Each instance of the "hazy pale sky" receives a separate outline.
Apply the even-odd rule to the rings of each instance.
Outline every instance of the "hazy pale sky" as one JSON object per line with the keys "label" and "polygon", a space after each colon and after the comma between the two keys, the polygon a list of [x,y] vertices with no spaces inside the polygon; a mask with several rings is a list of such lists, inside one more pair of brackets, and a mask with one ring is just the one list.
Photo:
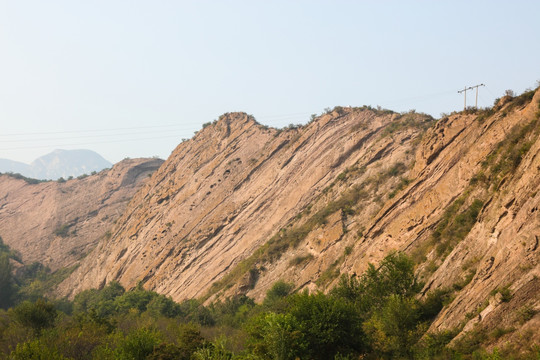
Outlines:
{"label": "hazy pale sky", "polygon": [[[508,88],[520,93],[535,86],[540,77],[540,1],[534,1],[289,1],[114,1],[0,0],[0,157],[29,163],[34,159],[55,149],[92,149],[113,163],[127,157],[168,156],[182,138],[190,138],[203,124],[228,111],[245,111],[264,124],[280,127],[293,123],[305,123],[313,112],[319,114],[327,107],[377,105],[397,111],[414,109],[434,115],[463,108],[463,96],[456,93],[466,85],[487,84],[480,91],[479,106],[488,106]],[[474,93],[469,93],[468,102],[474,103]]]}

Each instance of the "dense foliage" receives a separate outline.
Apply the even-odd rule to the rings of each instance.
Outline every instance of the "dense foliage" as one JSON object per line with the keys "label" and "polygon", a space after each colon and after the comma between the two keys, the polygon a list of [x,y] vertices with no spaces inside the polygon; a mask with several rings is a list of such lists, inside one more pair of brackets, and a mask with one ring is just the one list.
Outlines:
{"label": "dense foliage", "polygon": [[[447,346],[456,333],[425,334],[430,323],[442,308],[446,292],[436,292],[419,301],[417,295],[421,287],[414,275],[414,264],[405,254],[393,253],[386,257],[377,268],[371,264],[362,276],[344,276],[330,294],[295,292],[292,285],[279,280],[268,292],[263,304],[257,304],[250,298],[241,296],[206,306],[194,299],[178,303],[167,297],[145,289],[140,285],[128,291],[114,281],[100,290],[94,289],[81,292],[71,301],[53,302],[44,298],[25,300],[19,294],[14,297],[19,301],[7,310],[0,310],[0,357],[14,359],[282,359],[370,359],[497,358],[492,354],[482,352],[479,342],[462,348],[463,355]],[[4,285],[12,281],[4,270],[0,277]],[[0,242],[3,256],[8,257],[9,249]]]}

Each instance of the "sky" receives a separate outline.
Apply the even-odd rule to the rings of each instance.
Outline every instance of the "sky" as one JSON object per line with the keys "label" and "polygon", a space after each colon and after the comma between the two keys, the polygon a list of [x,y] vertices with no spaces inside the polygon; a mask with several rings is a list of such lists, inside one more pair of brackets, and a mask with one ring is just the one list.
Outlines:
{"label": "sky", "polygon": [[[537,86],[540,75],[540,2],[531,0],[503,1],[363,1],[327,0],[220,1],[52,0],[0,0],[0,157],[27,163],[55,149],[91,149],[113,163],[128,157],[167,157],[184,138],[189,138],[207,122],[226,112],[243,111],[253,115],[262,124],[278,127],[308,122],[311,114],[320,114],[327,107],[377,105],[396,111],[416,110],[440,117],[440,113],[463,109],[463,96],[457,90],[482,83],[487,86],[479,88],[479,107],[489,106],[509,88],[518,93]],[[474,92],[468,92],[467,102],[474,105]]]}

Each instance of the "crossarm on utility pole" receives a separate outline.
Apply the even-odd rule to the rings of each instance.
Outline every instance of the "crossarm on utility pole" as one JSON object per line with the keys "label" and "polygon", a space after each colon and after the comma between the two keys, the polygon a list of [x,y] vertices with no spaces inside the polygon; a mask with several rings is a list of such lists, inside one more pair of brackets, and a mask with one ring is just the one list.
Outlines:
{"label": "crossarm on utility pole", "polygon": [[458,91],[458,93],[464,93],[464,110],[466,110],[466,94],[467,90],[471,90],[475,88],[476,88],[476,99],[475,106],[477,109],[478,91],[478,87],[482,86],[486,86],[483,84],[479,84],[474,86],[468,87],[465,86],[463,90]]}

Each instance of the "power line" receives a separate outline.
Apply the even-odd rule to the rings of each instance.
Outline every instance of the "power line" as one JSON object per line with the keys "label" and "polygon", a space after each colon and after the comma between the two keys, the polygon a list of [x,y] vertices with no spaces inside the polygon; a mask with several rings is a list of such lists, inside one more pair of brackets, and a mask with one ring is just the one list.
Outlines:
{"label": "power line", "polygon": [[109,140],[103,141],[99,141],[83,143],[62,144],[52,145],[44,145],[28,146],[20,147],[4,148],[0,148],[0,151],[16,150],[20,150],[36,148],[47,148],[51,147],[56,148],[58,147],[71,146],[92,145],[97,144],[112,143],[123,142],[140,141],[155,140],[169,138],[177,138],[177,135],[168,135],[170,136],[150,137],[151,138],[146,137],[142,138],[122,139]]}
{"label": "power line", "polygon": [[35,132],[16,133],[0,134],[0,136],[17,136],[40,135],[68,134],[77,133],[100,132],[113,131],[130,130],[139,129],[162,128],[168,127],[172,127],[185,126],[185,124],[169,124],[165,125],[144,126],[136,127],[114,128],[91,129],[85,130],[84,129],[78,130],[53,131]]}
{"label": "power line", "polygon": [[[64,137],[44,138],[28,138],[12,140],[2,140],[2,143],[11,143],[26,142],[49,141],[56,141],[76,139],[100,138],[105,137],[117,136],[119,137],[131,135],[140,135],[157,134],[161,134],[166,133],[170,135],[172,131],[163,130],[159,131],[139,132],[116,133],[108,134],[103,134],[85,135]],[[176,132],[179,131],[184,131],[182,130],[171,130]]]}
{"label": "power line", "polygon": [[388,102],[382,102],[382,104],[390,105],[402,103],[408,101],[417,101],[419,100],[426,101],[431,98],[438,96],[448,95],[452,93],[452,91],[445,91],[443,92],[433,93],[422,95],[399,99],[401,100],[395,100]]}

